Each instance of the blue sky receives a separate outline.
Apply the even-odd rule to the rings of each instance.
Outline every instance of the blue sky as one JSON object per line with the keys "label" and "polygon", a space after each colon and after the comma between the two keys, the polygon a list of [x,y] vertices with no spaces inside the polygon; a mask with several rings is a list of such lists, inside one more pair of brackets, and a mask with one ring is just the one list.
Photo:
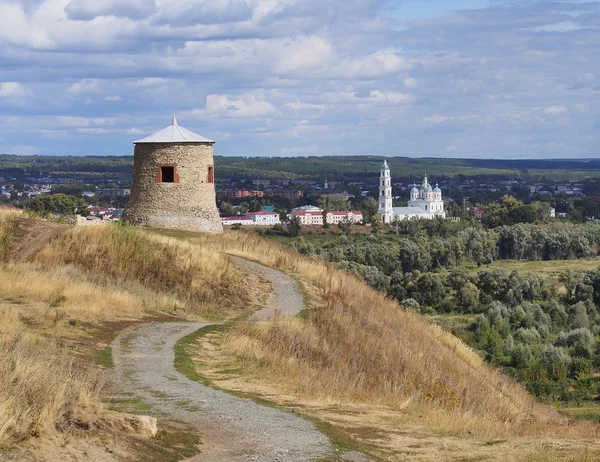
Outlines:
{"label": "blue sky", "polygon": [[215,141],[217,155],[276,156],[363,154],[415,156],[496,158],[548,158],[599,157],[600,109],[600,1],[541,0],[161,0],[0,0],[0,153],[35,154],[132,154],[132,142],[168,125],[175,112],[181,125]]}

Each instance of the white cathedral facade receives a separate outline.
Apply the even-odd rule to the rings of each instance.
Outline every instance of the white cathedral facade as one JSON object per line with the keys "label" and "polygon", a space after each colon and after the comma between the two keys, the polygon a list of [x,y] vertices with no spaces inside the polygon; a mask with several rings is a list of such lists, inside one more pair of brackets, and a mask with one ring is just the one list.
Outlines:
{"label": "white cathedral facade", "polygon": [[392,223],[396,220],[431,219],[436,217],[445,218],[444,206],[441,189],[437,185],[433,189],[428,182],[427,174],[425,176],[421,186],[414,185],[410,193],[410,199],[408,202],[408,207],[393,207],[392,202],[392,189],[390,169],[385,159],[380,171],[379,202],[379,209],[378,214],[381,215],[383,223]]}

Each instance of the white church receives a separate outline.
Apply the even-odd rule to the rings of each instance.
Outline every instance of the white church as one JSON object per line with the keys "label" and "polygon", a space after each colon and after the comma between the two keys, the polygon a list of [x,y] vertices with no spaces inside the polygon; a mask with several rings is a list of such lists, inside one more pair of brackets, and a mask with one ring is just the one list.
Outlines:
{"label": "white church", "polygon": [[393,207],[392,202],[392,188],[390,168],[387,164],[387,159],[384,163],[381,167],[380,172],[379,201],[379,209],[378,214],[381,215],[383,223],[389,224],[397,220],[432,219],[436,217],[445,218],[444,204],[442,198],[442,193],[437,184],[433,189],[429,183],[426,174],[421,186],[414,185],[410,193],[410,199],[408,203],[408,207]]}

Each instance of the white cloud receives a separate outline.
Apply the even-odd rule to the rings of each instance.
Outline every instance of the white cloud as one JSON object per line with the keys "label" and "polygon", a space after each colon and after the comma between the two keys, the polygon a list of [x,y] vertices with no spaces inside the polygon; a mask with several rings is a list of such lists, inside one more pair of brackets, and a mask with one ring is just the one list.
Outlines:
{"label": "white cloud", "polygon": [[409,104],[415,101],[415,97],[410,94],[377,90],[371,90],[367,95],[361,96],[354,92],[324,93],[318,98],[330,104],[351,104],[387,106],[394,106],[402,104]]}
{"label": "white cloud", "polygon": [[31,90],[25,86],[17,82],[0,82],[0,98],[18,98],[30,96],[33,94]]}
{"label": "white cloud", "polygon": [[275,72],[281,74],[293,74],[302,73],[310,71],[325,71],[334,59],[334,52],[332,46],[324,37],[312,36],[310,37],[300,37],[284,42],[279,50],[275,50],[279,58],[274,67]]}
{"label": "white cloud", "polygon": [[[115,153],[128,153],[132,140],[166,123],[173,112],[201,117],[204,134],[227,141],[218,145],[225,152],[264,153],[264,140],[267,136],[275,153],[286,148],[282,140],[307,139],[326,153],[395,152],[406,156],[433,153],[455,146],[456,132],[461,131],[461,143],[454,155],[510,156],[512,152],[541,156],[570,143],[572,155],[596,155],[600,108],[592,103],[600,94],[600,64],[594,57],[600,54],[600,27],[591,4],[572,0],[557,2],[505,1],[503,8],[483,6],[398,26],[382,0],[65,0],[0,0],[0,60],[2,68],[0,99],[21,121],[18,125],[0,113],[0,130],[7,146],[37,144],[31,137],[52,141],[50,150],[74,153],[100,149]],[[35,112],[49,116],[33,116],[27,97],[35,94]],[[86,145],[86,136],[106,136],[101,149],[95,138]],[[116,102],[126,100],[131,104],[85,104],[93,101]],[[293,144],[288,149],[307,149]],[[74,119],[59,119],[70,113]],[[118,130],[108,119],[118,121]],[[567,18],[573,25],[561,25]]]}
{"label": "white cloud", "polygon": [[568,32],[581,29],[582,27],[581,25],[576,23],[572,21],[562,21],[540,26],[535,27],[530,29],[536,32]]}
{"label": "white cloud", "polygon": [[479,120],[482,118],[478,115],[474,114],[470,115],[458,116],[445,116],[437,114],[432,116],[428,117],[422,119],[422,122],[436,125],[441,124],[448,121],[463,122],[473,121],[475,120]]}
{"label": "white cloud", "polygon": [[23,6],[15,2],[10,2],[0,1],[0,46],[4,43],[13,44],[20,46],[30,46],[36,48],[45,48],[54,45],[43,28],[32,28]]}
{"label": "white cloud", "polygon": [[422,122],[434,124],[439,124],[451,119],[450,117],[438,115],[432,115],[434,116],[427,117],[422,119]]}
{"label": "white cloud", "polygon": [[252,10],[244,0],[178,0],[175,2],[171,0],[156,0],[159,9],[159,13],[155,19],[155,22],[163,24],[169,24],[173,26],[181,26],[203,24],[228,23],[248,20],[252,18]]}
{"label": "white cloud", "polygon": [[238,117],[261,117],[273,114],[276,112],[275,106],[265,100],[257,94],[247,94],[243,95],[238,99],[231,99],[225,95],[212,94],[207,96],[206,101],[206,108],[200,111],[196,111],[195,114],[199,114],[213,116]]}
{"label": "white cloud", "polygon": [[411,68],[412,66],[406,59],[393,52],[387,52],[379,51],[364,58],[344,60],[340,65],[332,74],[347,77],[363,79],[364,78],[379,78],[394,75]]}
{"label": "white cloud", "polygon": [[406,87],[412,89],[417,87],[418,86],[418,82],[416,79],[408,77],[408,78],[403,79],[403,82]]}
{"label": "white cloud", "polygon": [[133,85],[139,87],[146,87],[162,85],[168,81],[168,79],[163,78],[159,78],[153,77],[155,78],[145,78],[137,80]]}
{"label": "white cloud", "polygon": [[64,10],[70,19],[79,20],[90,20],[100,16],[108,16],[123,17],[135,19],[139,19],[147,17],[153,14],[157,9],[154,0],[73,0],[64,7]]}
{"label": "white cloud", "polygon": [[455,145],[448,145],[448,146],[444,148],[442,152],[445,153],[451,153],[456,151],[457,150],[457,146]]}
{"label": "white cloud", "polygon": [[551,106],[544,108],[544,112],[546,115],[557,116],[567,112],[567,108],[561,105],[557,105],[555,106]]}
{"label": "white cloud", "polygon": [[100,93],[99,81],[95,79],[83,79],[75,83],[74,83],[68,87],[68,93],[74,95],[78,95],[88,93]]}
{"label": "white cloud", "polygon": [[325,104],[312,104],[299,101],[293,101],[295,102],[285,103],[283,107],[292,109],[296,111],[309,110],[321,110],[325,108]]}

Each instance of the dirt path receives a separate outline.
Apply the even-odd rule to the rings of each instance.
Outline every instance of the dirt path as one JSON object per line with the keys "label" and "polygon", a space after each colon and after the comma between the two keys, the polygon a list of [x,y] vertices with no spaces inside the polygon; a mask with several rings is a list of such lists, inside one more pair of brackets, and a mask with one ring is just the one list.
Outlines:
{"label": "dirt path", "polygon": [[[154,413],[159,412],[170,419],[181,420],[196,426],[202,434],[202,453],[193,459],[200,461],[305,461],[328,458],[334,454],[335,450],[328,438],[315,429],[313,424],[291,412],[260,405],[248,399],[237,397],[190,380],[174,368],[174,346],[177,340],[211,323],[185,323],[154,323],[126,329],[113,341],[113,355],[116,372],[116,382],[121,392],[135,394],[152,407]],[[232,259],[242,270],[255,272],[273,282],[274,292],[264,310],[257,313],[256,319],[265,319],[277,312],[287,315],[297,314],[303,307],[303,299],[295,281],[284,273],[238,258]],[[360,459],[360,454],[348,454],[348,459]]]}
{"label": "dirt path", "polygon": [[60,224],[48,221],[24,218],[17,218],[15,221],[15,238],[10,240],[7,252],[7,259],[12,260],[21,261],[34,254],[67,229],[67,225]]}
{"label": "dirt path", "polygon": [[257,274],[271,282],[273,286],[273,292],[267,302],[265,307],[253,314],[250,320],[262,321],[273,318],[276,314],[293,316],[297,315],[304,307],[304,299],[295,280],[280,271],[249,261],[239,257],[230,257],[232,262],[240,269],[245,272]]}

